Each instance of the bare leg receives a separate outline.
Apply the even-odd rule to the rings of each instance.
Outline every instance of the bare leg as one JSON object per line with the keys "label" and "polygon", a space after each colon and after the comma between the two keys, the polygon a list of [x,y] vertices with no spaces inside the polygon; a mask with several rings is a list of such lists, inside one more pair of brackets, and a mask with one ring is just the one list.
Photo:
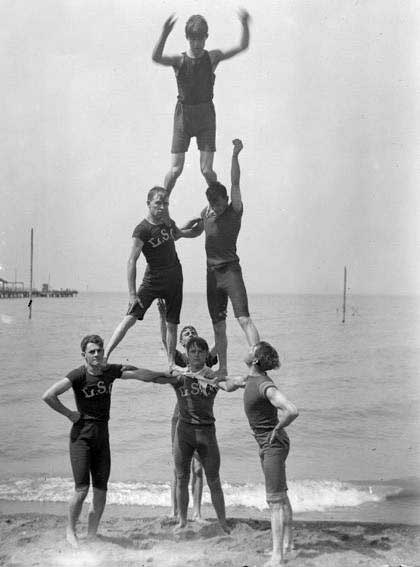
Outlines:
{"label": "bare leg", "polygon": [[177,478],[176,471],[174,468],[174,474],[171,486],[171,498],[173,509],[173,515],[176,519],[178,516],[178,509],[176,492],[177,488]]}
{"label": "bare leg", "polygon": [[76,489],[73,495],[70,500],[69,504],[68,519],[68,525],[66,531],[66,538],[69,544],[74,547],[78,547],[78,543],[76,533],[76,524],[79,518],[82,509],[83,503],[88,493],[89,487],[85,487],[81,489]]}
{"label": "bare leg", "polygon": [[112,352],[115,348],[121,341],[124,337],[128,330],[136,323],[137,319],[131,315],[127,315],[116,328],[110,340],[105,349],[104,357],[107,361]]}
{"label": "bare leg", "polygon": [[287,553],[293,550],[293,537],[292,528],[293,518],[293,514],[290,502],[288,497],[286,493],[284,505],[284,521],[285,525],[284,530],[284,552]]}
{"label": "bare leg", "polygon": [[167,344],[168,364],[170,369],[175,363],[175,355],[177,340],[177,325],[172,323],[166,322],[167,331],[166,340]]}
{"label": "bare leg", "polygon": [[260,341],[259,333],[252,320],[250,317],[244,317],[242,316],[237,319],[246,336],[249,346],[253,346]]}
{"label": "bare leg", "polygon": [[102,516],[104,509],[106,501],[107,491],[93,488],[93,497],[88,514],[88,538],[95,538],[100,520]]}
{"label": "bare leg", "polygon": [[219,371],[225,371],[227,375],[227,346],[228,344],[226,332],[226,321],[224,320],[213,324],[214,333],[215,341],[215,348],[218,354],[219,360]]}
{"label": "bare leg", "polygon": [[226,521],[225,504],[223,491],[221,486],[220,477],[215,478],[217,479],[211,479],[207,478],[207,482],[211,495],[211,499],[218,518],[220,524],[222,528],[226,533],[230,533],[230,529]]}
{"label": "bare leg", "polygon": [[192,484],[193,506],[193,519],[199,521],[202,519],[201,514],[201,506],[203,486],[203,469],[201,464],[199,460],[195,457],[193,457],[192,464]]}
{"label": "bare leg", "polygon": [[189,498],[188,483],[189,485],[189,474],[187,478],[181,478],[177,477],[176,490],[176,495],[179,513],[179,523],[175,529],[181,529],[186,527],[187,523],[187,517]]}
{"label": "bare leg", "polygon": [[271,558],[265,565],[265,567],[271,567],[285,565],[284,556],[284,506],[282,501],[278,503],[269,503],[271,514],[271,525],[273,545],[273,549]]}
{"label": "bare leg", "polygon": [[214,152],[204,151],[200,151],[200,168],[203,175],[208,185],[217,181],[217,176],[213,168]]}
{"label": "bare leg", "polygon": [[178,153],[174,154],[171,154],[171,165],[169,170],[165,177],[164,184],[165,189],[170,193],[175,185],[178,178],[181,174],[183,170],[185,158],[185,153]]}

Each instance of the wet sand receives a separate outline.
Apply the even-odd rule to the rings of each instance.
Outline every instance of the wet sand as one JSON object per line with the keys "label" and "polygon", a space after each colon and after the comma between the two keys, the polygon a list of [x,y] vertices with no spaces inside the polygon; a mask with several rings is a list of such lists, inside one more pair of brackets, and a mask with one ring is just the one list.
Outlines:
{"label": "wet sand", "polygon": [[[232,530],[230,535],[225,534],[209,511],[204,510],[205,524],[190,521],[184,532],[178,534],[173,531],[175,524],[167,509],[108,507],[102,520],[98,540],[86,541],[86,506],[78,527],[79,549],[74,549],[65,541],[66,509],[64,504],[37,505],[28,506],[9,503],[0,507],[0,565],[11,567],[47,566],[56,567],[102,567],[133,566],[162,567],[170,566],[213,567],[260,567],[270,558],[266,553],[271,547],[270,528],[267,513],[252,519],[241,510],[228,510],[229,523]],[[349,522],[297,521],[294,530],[295,557],[287,562],[292,567],[341,567],[420,566],[420,525]]]}

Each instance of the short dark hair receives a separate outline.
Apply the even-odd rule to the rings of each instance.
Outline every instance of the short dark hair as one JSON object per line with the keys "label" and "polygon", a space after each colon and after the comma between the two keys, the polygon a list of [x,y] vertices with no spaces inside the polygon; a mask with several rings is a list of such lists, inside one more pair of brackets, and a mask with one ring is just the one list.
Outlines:
{"label": "short dark hair", "polygon": [[256,343],[254,351],[254,356],[256,360],[256,364],[262,371],[266,371],[281,367],[278,354],[276,350],[269,343],[264,341],[259,341],[261,342]]}
{"label": "short dark hair", "polygon": [[164,187],[158,186],[153,186],[149,191],[147,195],[147,203],[150,203],[158,193],[163,193],[169,197],[169,193],[168,192]]}
{"label": "short dark hair", "polygon": [[209,202],[211,202],[215,200],[220,197],[223,198],[227,199],[228,197],[227,191],[225,186],[218,182],[212,182],[208,187],[206,191],[206,195]]}
{"label": "short dark hair", "polygon": [[183,333],[187,330],[190,329],[194,331],[198,335],[197,331],[195,327],[191,325],[187,325],[183,327],[180,332],[179,339],[181,341]]}
{"label": "short dark hair", "polygon": [[209,352],[209,348],[208,344],[205,339],[197,336],[195,337],[191,337],[187,343],[185,349],[186,347],[187,354],[193,346],[197,346],[200,349],[204,351]]}
{"label": "short dark hair", "polygon": [[208,35],[208,26],[207,22],[203,16],[199,15],[192,15],[186,22],[185,30],[185,34],[187,38],[193,36],[206,38]]}
{"label": "short dark hair", "polygon": [[91,334],[84,337],[83,338],[80,345],[81,346],[81,350],[83,353],[86,352],[86,348],[88,343],[93,343],[97,345],[101,348],[103,348],[104,344],[103,340],[100,336],[95,334]]}

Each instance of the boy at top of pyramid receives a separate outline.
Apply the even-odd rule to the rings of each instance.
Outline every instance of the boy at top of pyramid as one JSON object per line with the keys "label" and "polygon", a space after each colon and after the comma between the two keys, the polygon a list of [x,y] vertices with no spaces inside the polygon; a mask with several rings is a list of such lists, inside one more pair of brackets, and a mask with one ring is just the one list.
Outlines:
{"label": "boy at top of pyramid", "polygon": [[206,20],[200,15],[194,15],[189,18],[185,27],[185,33],[189,46],[188,50],[178,55],[163,55],[166,41],[176,22],[176,18],[172,15],[166,20],[160,37],[153,51],[152,60],[164,66],[172,66],[175,72],[178,89],[178,100],[175,108],[171,154],[172,153],[171,167],[164,180],[164,187],[170,193],[183,169],[186,153],[189,147],[191,137],[196,137],[198,148],[200,152],[200,169],[208,185],[218,180],[213,167],[214,153],[216,149],[215,144],[216,120],[213,102],[213,87],[215,79],[214,71],[219,63],[234,56],[247,49],[249,44],[249,14],[244,10],[240,10],[238,16],[243,29],[239,45],[233,48],[223,51],[219,49],[208,51],[204,49],[208,34],[208,26]]}

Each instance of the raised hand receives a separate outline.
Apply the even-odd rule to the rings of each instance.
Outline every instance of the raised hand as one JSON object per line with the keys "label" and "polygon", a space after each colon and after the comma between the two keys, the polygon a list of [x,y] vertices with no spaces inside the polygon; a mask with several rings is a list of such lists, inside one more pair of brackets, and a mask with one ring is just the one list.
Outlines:
{"label": "raised hand", "polygon": [[250,20],[250,14],[244,9],[239,9],[238,12],[238,17],[240,21],[243,26],[247,24]]}
{"label": "raised hand", "polygon": [[239,139],[234,139],[232,142],[234,147],[233,151],[233,155],[238,155],[241,151],[243,148],[243,144],[241,140]]}
{"label": "raised hand", "polygon": [[170,14],[172,15],[165,21],[163,28],[163,34],[167,36],[171,33],[177,20],[177,19],[174,14]]}

